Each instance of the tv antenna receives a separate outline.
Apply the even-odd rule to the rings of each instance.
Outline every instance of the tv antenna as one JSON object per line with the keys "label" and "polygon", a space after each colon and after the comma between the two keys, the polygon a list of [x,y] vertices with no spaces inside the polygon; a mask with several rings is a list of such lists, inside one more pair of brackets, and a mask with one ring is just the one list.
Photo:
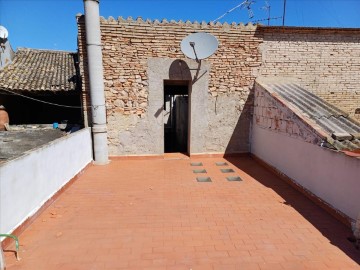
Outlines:
{"label": "tv antenna", "polygon": [[244,1],[238,5],[229,10],[225,13],[219,17],[212,21],[215,22],[221,19],[228,14],[239,8],[242,9],[246,8],[248,11],[248,15],[250,19],[254,17],[254,14],[251,8],[251,5],[255,3],[255,0],[246,0]]}
{"label": "tv antenna", "polygon": [[267,16],[268,25],[270,25],[270,21],[271,17],[270,14],[271,6],[270,6],[268,1],[265,1],[265,7],[264,5],[261,9],[265,10],[267,12],[268,18]]}
{"label": "tv antenna", "polygon": [[249,19],[250,19],[254,17],[254,14],[251,8],[251,5],[255,3],[255,1],[253,0],[246,0],[243,2],[243,6],[240,8],[244,8],[245,10],[245,7],[248,11],[248,13]]}
{"label": "tv antenna", "polygon": [[265,19],[261,19],[252,21],[252,23],[256,23],[264,21],[275,20],[284,18],[281,16],[277,16],[279,17],[273,17]]}

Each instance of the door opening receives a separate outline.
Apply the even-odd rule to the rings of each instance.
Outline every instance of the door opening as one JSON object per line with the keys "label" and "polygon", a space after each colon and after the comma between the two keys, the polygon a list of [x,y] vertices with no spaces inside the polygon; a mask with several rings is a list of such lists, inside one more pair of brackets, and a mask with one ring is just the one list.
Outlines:
{"label": "door opening", "polygon": [[188,151],[188,136],[189,114],[189,93],[189,81],[181,81],[165,80],[164,83],[164,153],[171,153],[178,152],[187,153]]}

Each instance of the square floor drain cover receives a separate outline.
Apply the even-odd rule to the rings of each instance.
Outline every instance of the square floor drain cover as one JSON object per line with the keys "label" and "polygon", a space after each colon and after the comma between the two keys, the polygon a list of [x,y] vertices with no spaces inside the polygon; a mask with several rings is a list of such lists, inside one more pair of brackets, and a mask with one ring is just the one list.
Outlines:
{"label": "square floor drain cover", "polygon": [[196,169],[198,170],[193,170],[193,173],[197,173],[195,174],[200,173],[206,173],[208,172],[204,169]]}
{"label": "square floor drain cover", "polygon": [[229,163],[223,162],[216,162],[216,166],[227,166],[228,164]]}
{"label": "square floor drain cover", "polygon": [[242,179],[238,176],[229,176],[231,177],[227,177],[225,178],[229,181],[242,181]]}
{"label": "square floor drain cover", "polygon": [[235,171],[232,169],[221,169],[221,172],[224,173],[231,173]]}
{"label": "square floor drain cover", "polygon": [[203,166],[202,162],[194,162],[189,164],[192,166]]}
{"label": "square floor drain cover", "polygon": [[212,182],[210,177],[198,177],[196,178],[198,182]]}

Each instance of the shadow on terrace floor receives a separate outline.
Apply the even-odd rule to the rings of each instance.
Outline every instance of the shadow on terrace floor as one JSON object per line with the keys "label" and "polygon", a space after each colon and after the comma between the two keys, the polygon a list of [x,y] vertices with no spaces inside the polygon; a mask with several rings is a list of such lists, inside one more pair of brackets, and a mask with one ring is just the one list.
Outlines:
{"label": "shadow on terrace floor", "polygon": [[293,208],[314,226],[325,237],[329,240],[331,244],[336,246],[354,261],[360,264],[360,250],[357,250],[353,244],[347,239],[351,234],[351,230],[348,228],[310,200],[304,200],[304,196],[298,191],[259,164],[254,162],[248,158],[237,158],[229,157],[225,159],[230,162],[235,166],[256,180],[261,184],[271,189],[286,201],[283,203]]}

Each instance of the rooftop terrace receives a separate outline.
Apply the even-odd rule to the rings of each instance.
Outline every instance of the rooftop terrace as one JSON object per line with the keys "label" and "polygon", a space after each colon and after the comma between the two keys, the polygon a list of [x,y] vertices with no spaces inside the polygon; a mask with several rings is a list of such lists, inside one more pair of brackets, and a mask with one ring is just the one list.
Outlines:
{"label": "rooftop terrace", "polygon": [[[269,171],[248,157],[226,159],[218,158],[138,160],[114,160],[107,166],[92,166],[76,181],[20,235],[22,261],[17,262],[10,246],[5,253],[8,269],[281,269],[359,269],[360,253],[346,238],[352,233],[348,228]],[[208,176],[213,182],[197,182],[195,177]],[[242,181],[226,181],[227,176],[239,176]],[[194,174],[193,170],[205,169],[207,173]],[[190,162],[201,162],[203,166],[191,166]],[[235,170],[229,173],[220,172],[223,168]],[[228,166],[217,166],[216,162],[226,162]]]}

